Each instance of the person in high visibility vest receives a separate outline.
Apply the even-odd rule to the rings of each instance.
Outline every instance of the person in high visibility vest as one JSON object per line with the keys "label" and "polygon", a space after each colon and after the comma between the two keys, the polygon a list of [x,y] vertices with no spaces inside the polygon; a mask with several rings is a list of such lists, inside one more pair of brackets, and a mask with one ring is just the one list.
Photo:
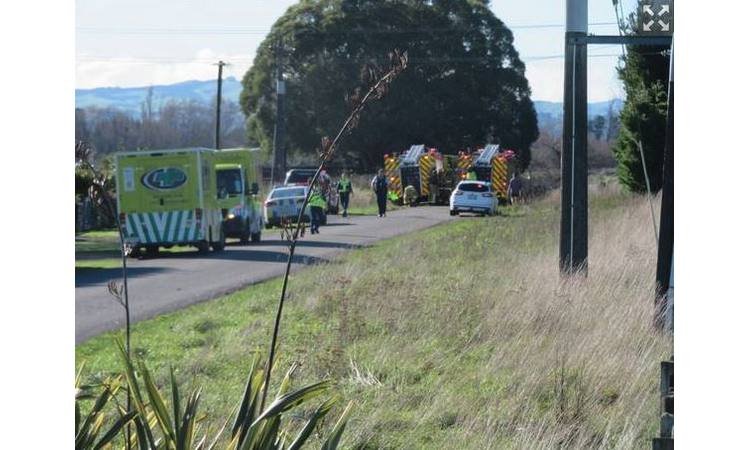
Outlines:
{"label": "person in high visibility vest", "polygon": [[351,181],[347,170],[344,170],[337,184],[337,189],[339,197],[343,211],[342,216],[347,218],[348,212],[349,198],[353,191]]}
{"label": "person in high visibility vest", "polygon": [[324,219],[325,210],[327,203],[319,188],[315,188],[310,197],[308,204],[310,208],[311,222],[310,228],[311,234],[315,234],[319,233],[319,227]]}
{"label": "person in high visibility vest", "polygon": [[466,179],[467,180],[471,181],[475,181],[477,180],[477,176],[475,171],[472,169],[470,169],[467,174]]}

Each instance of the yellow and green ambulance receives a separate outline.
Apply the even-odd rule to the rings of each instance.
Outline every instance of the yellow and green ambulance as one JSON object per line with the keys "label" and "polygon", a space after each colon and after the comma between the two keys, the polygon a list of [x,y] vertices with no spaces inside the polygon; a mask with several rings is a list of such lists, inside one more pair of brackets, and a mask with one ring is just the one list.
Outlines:
{"label": "yellow and green ambulance", "polygon": [[224,232],[226,237],[238,238],[241,243],[259,242],[261,238],[261,231],[264,225],[261,202],[257,199],[259,188],[258,184],[259,164],[259,151],[241,148],[220,150],[214,153],[214,164],[216,179],[218,205],[221,210],[224,221]]}
{"label": "yellow and green ambulance", "polygon": [[158,253],[159,247],[171,247],[175,245],[195,246],[202,252],[223,250],[228,234],[246,240],[259,240],[262,221],[259,204],[254,198],[257,191],[253,159],[249,150],[240,149],[220,151],[204,148],[183,149],[124,152],[115,154],[117,202],[120,221],[127,245],[137,254],[144,250],[152,255]]}

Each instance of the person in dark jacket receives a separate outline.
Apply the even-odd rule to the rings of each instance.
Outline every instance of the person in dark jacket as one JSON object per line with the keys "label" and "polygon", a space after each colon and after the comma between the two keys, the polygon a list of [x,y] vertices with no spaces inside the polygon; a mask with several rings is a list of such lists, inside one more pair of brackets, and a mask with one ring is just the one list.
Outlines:
{"label": "person in dark jacket", "polygon": [[511,205],[515,205],[519,202],[522,192],[522,182],[520,177],[517,172],[513,172],[512,177],[508,185],[507,197]]}
{"label": "person in dark jacket", "polygon": [[381,217],[385,217],[386,213],[386,205],[388,189],[388,183],[383,171],[383,169],[379,169],[377,175],[372,179],[371,186],[376,195],[378,206],[379,213],[378,216]]}
{"label": "person in dark jacket", "polygon": [[337,184],[337,189],[339,197],[343,211],[342,216],[347,218],[348,212],[349,198],[353,191],[351,181],[347,170],[344,170]]}

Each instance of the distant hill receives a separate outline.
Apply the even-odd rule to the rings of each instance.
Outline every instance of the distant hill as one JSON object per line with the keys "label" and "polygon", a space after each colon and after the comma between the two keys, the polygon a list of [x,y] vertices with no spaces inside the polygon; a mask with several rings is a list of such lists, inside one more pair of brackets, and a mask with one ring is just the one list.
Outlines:
{"label": "distant hill", "polygon": [[[87,89],[75,89],[75,106],[83,108],[90,106],[106,107],[111,106],[136,114],[140,113],[142,103],[146,97],[149,86],[128,88],[110,87]],[[213,100],[216,92],[216,80],[210,80],[204,81],[192,80],[174,84],[153,86],[154,92],[154,108],[168,100],[193,99],[206,103]],[[560,132],[562,124],[562,103],[558,102],[534,101],[540,128],[548,129],[554,132]],[[237,102],[242,88],[240,81],[233,77],[229,77],[223,80],[222,89],[222,95],[224,99]],[[609,101],[589,103],[588,108],[589,118],[598,115],[608,116]],[[614,99],[614,110],[619,114],[623,104],[622,100]]]}
{"label": "distant hill", "polygon": [[[562,129],[563,107],[562,103],[557,102],[539,101],[534,102],[537,113],[539,128],[551,130],[554,134],[562,134]],[[612,106],[615,116],[618,116],[623,106],[623,100],[619,99],[613,99],[608,101],[594,102],[588,104],[588,117],[590,119],[598,115],[602,115],[606,119],[608,116],[610,102],[614,102]]]}
{"label": "distant hill", "polygon": [[[146,97],[149,86],[124,88],[116,87],[106,87],[90,89],[75,89],[75,104],[77,108],[83,108],[91,106],[106,107],[115,107],[136,114],[140,113],[142,104]],[[153,99],[155,108],[169,100],[197,100],[205,103],[214,100],[216,93],[216,80],[205,81],[192,80],[168,85],[153,85]],[[238,102],[242,87],[240,82],[235,77],[227,77],[222,84],[222,97],[227,100]]]}

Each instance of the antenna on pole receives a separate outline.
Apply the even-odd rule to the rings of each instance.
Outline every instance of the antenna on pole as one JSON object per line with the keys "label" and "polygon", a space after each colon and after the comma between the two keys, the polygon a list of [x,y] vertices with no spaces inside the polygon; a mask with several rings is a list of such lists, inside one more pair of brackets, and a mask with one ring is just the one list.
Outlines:
{"label": "antenna on pole", "polygon": [[220,150],[220,133],[221,107],[222,85],[222,80],[223,66],[231,65],[221,60],[218,63],[212,64],[218,66],[217,89],[216,117],[215,142],[215,148]]}

